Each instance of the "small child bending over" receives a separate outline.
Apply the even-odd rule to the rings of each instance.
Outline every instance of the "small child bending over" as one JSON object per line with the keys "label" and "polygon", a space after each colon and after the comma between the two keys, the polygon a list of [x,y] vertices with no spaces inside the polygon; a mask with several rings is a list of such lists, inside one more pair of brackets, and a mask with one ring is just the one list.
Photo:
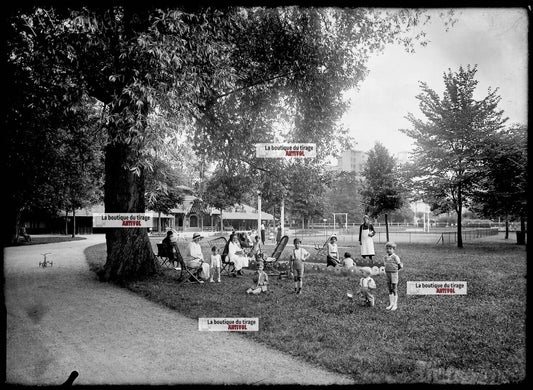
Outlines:
{"label": "small child bending over", "polygon": [[267,291],[268,277],[264,270],[263,262],[258,262],[258,269],[254,275],[253,279],[254,285],[247,290],[247,294],[252,294],[256,295]]}

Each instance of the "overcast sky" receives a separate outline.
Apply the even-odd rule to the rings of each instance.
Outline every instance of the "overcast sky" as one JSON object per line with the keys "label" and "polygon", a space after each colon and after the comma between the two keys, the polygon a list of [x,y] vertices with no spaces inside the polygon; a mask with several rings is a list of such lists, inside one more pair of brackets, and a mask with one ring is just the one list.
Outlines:
{"label": "overcast sky", "polygon": [[366,151],[372,149],[375,143],[380,142],[393,154],[411,150],[412,140],[396,129],[410,127],[410,123],[403,118],[410,112],[420,119],[424,119],[419,109],[415,96],[421,92],[418,81],[424,81],[442,97],[444,87],[442,75],[447,70],[457,71],[460,66],[477,65],[477,99],[487,95],[488,87],[499,88],[498,92],[502,99],[499,107],[509,119],[508,123],[527,123],[528,16],[526,10],[518,8],[455,9],[458,22],[447,33],[436,15],[441,10],[431,10],[433,22],[424,28],[429,44],[425,47],[418,47],[415,54],[408,54],[401,46],[388,46],[383,54],[372,57],[368,65],[370,73],[360,85],[360,90],[349,94],[352,104],[343,121],[357,142],[356,149]]}

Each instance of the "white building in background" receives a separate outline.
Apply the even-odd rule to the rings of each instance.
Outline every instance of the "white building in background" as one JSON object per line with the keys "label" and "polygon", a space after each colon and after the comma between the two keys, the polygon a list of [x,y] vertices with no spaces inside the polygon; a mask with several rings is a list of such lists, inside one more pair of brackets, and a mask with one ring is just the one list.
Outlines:
{"label": "white building in background", "polygon": [[[361,176],[368,158],[368,152],[363,151],[359,150],[352,150],[350,149],[343,152],[337,160],[337,165],[331,166],[329,168],[330,170],[338,172],[344,171],[345,172],[354,172],[356,176]],[[407,162],[409,158],[409,151],[403,151],[392,154],[396,159],[399,164],[403,164]]]}
{"label": "white building in background", "polygon": [[368,153],[358,150],[345,150],[337,160],[337,165],[328,168],[333,171],[340,172],[342,171],[347,172],[353,172],[357,176],[361,176],[366,162],[368,157]]}

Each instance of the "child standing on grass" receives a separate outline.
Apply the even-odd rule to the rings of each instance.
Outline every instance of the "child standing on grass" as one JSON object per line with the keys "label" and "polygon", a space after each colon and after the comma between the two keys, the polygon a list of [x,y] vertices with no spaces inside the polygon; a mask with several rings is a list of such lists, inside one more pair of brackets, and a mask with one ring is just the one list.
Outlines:
{"label": "child standing on grass", "polygon": [[264,271],[263,261],[258,262],[258,269],[254,275],[253,280],[255,284],[247,290],[247,294],[252,294],[256,295],[267,291],[268,275]]}
{"label": "child standing on grass", "polygon": [[220,276],[221,278],[221,269],[222,263],[218,248],[214,245],[211,249],[211,255],[210,259],[211,261],[210,268],[211,266],[210,278],[209,282],[214,282],[213,277],[216,271],[217,278],[217,282],[220,283],[221,281]]}
{"label": "child standing on grass", "polygon": [[360,279],[360,295],[363,300],[365,305],[370,307],[374,307],[375,299],[370,290],[376,289],[375,281],[370,277],[370,271],[364,270],[364,277]]}
{"label": "child standing on grass", "polygon": [[387,254],[384,259],[385,270],[389,292],[389,296],[390,304],[385,309],[393,311],[397,309],[398,294],[397,287],[399,278],[398,275],[398,271],[404,267],[398,255],[395,254],[396,245],[393,241],[386,242],[386,250]]}
{"label": "child standing on grass", "polygon": [[295,293],[300,294],[302,289],[303,283],[304,264],[302,263],[309,258],[310,254],[308,251],[301,247],[300,248],[301,241],[299,238],[295,238],[293,242],[294,244],[294,248],[290,258],[289,264],[289,268],[294,275],[295,289]]}

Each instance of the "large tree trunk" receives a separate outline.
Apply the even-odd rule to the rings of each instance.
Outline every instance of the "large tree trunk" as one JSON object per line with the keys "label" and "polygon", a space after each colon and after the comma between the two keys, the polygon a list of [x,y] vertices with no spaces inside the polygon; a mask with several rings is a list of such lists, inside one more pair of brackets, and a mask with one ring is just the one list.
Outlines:
{"label": "large tree trunk", "polygon": [[75,211],[75,207],[73,207],[73,222],[72,227],[73,225],[72,233],[71,237],[74,238],[76,234],[76,219],[75,221],[76,216]]}
{"label": "large tree trunk", "polygon": [[8,234],[5,235],[4,241],[6,245],[14,245],[18,244],[20,233],[19,235],[19,231],[21,226],[21,222],[22,210],[19,208],[12,208],[16,211],[8,210],[9,218],[13,221],[8,225],[14,227],[14,230],[10,230]]}
{"label": "large tree trunk", "polygon": [[[109,281],[121,281],[141,279],[157,271],[157,264],[148,235],[147,228],[129,228],[109,228],[106,234],[107,252],[107,260],[104,268],[103,279]],[[105,176],[105,192],[104,196],[106,213],[145,213],[144,187],[144,174],[137,175],[124,166],[135,153],[128,144],[113,144],[106,147]]]}
{"label": "large tree trunk", "polygon": [[505,220],[505,237],[503,237],[507,240],[509,237],[509,222],[508,215],[506,215]]}

